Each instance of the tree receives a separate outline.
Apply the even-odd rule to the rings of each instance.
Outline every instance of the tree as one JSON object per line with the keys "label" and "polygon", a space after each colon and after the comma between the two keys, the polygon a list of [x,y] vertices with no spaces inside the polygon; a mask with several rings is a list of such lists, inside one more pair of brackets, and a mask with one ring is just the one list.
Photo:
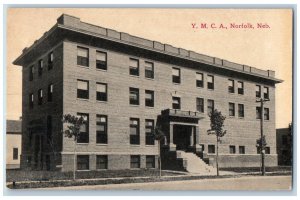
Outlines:
{"label": "tree", "polygon": [[217,176],[219,176],[219,167],[218,160],[219,152],[218,154],[219,148],[219,144],[221,136],[222,137],[226,134],[226,130],[223,130],[224,124],[224,120],[225,122],[226,117],[222,115],[222,113],[216,109],[209,113],[210,121],[210,125],[211,129],[207,131],[209,135],[211,134],[216,135],[217,143],[216,156],[216,160]]}
{"label": "tree", "polygon": [[257,139],[256,141],[256,145],[258,149],[258,152],[261,153],[261,150],[265,150],[265,148],[267,145],[267,144],[266,140],[265,135],[263,135],[262,140],[261,142],[261,138]]}
{"label": "tree", "polygon": [[64,124],[67,124],[67,129],[65,130],[63,130],[63,135],[64,133],[65,137],[72,138],[74,139],[74,156],[73,160],[74,164],[73,171],[73,180],[77,179],[76,178],[76,142],[77,140],[80,136],[80,130],[81,126],[85,123],[85,121],[83,117],[78,117],[68,114],[64,115],[63,116],[63,120],[62,120]]}
{"label": "tree", "polygon": [[160,126],[156,126],[154,132],[154,139],[158,141],[158,145],[159,157],[159,172],[161,178],[161,141],[167,139],[164,137],[166,137],[163,131],[162,131]]}

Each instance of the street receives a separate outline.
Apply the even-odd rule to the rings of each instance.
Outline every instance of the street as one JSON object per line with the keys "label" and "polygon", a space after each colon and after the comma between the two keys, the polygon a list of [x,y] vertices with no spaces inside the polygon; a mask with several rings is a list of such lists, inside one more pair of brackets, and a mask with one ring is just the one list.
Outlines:
{"label": "street", "polygon": [[269,190],[291,190],[291,183],[292,179],[291,176],[267,176],[263,177],[259,176],[246,176],[248,177],[230,178],[211,179],[191,180],[180,181],[158,182],[142,183],[120,184],[100,185],[82,186],[64,187],[44,188],[40,188],[36,190],[183,190],[181,191],[188,190],[249,190],[255,191],[260,190],[260,191]]}

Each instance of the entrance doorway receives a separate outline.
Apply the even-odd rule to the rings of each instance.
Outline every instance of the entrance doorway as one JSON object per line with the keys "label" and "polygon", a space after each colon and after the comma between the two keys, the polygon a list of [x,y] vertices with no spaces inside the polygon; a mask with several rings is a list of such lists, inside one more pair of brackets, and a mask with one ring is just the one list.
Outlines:
{"label": "entrance doorway", "polygon": [[191,140],[192,128],[193,128],[192,126],[184,125],[180,125],[174,124],[173,133],[173,141],[175,145],[176,143],[176,150],[181,150],[186,151],[191,144]]}

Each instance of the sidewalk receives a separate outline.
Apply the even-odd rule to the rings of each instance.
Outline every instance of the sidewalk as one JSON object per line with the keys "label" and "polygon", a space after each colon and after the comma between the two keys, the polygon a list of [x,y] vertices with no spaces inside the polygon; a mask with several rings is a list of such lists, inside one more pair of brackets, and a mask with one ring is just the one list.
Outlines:
{"label": "sidewalk", "polygon": [[[244,176],[257,176],[261,174],[260,172],[250,172],[240,173],[225,171],[220,171],[220,176],[212,175],[206,175],[192,174],[185,172],[179,172],[178,175],[167,176],[157,177],[159,176],[153,177],[129,177],[107,178],[81,179],[76,179],[75,181],[71,180],[61,180],[39,181],[24,181],[16,182],[14,186],[12,182],[7,183],[8,189],[26,189],[35,188],[58,187],[76,186],[89,185],[101,185],[112,184],[135,183],[156,182],[175,181],[186,180],[209,179],[233,178]],[[291,175],[291,172],[284,172],[267,172],[265,176],[284,175]]]}

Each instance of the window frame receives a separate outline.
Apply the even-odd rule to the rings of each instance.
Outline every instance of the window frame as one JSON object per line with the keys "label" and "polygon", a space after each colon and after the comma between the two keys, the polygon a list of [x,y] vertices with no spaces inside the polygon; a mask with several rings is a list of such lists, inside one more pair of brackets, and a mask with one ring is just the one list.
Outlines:
{"label": "window frame", "polygon": [[256,96],[255,94],[256,98],[261,98],[261,86],[260,85],[256,85],[255,92]]}
{"label": "window frame", "polygon": [[[215,105],[214,100],[210,99],[207,99],[207,114],[210,114],[213,110],[214,112]],[[211,107],[209,102],[212,102],[212,106]]]}
{"label": "window frame", "polygon": [[[90,170],[90,166],[89,162],[90,160],[89,155],[77,155],[76,160],[76,170],[79,171]],[[86,162],[82,162],[83,158],[88,160],[84,160],[88,162],[84,163]],[[86,165],[86,168],[82,166],[85,165]],[[81,161],[81,162],[80,164],[79,161]]]}
{"label": "window frame", "polygon": [[257,105],[256,110],[256,119],[261,119],[261,114],[262,110],[260,106],[259,108]]}
{"label": "window frame", "polygon": [[38,75],[41,76],[42,76],[43,71],[44,63],[43,59],[40,59],[38,62]]}
{"label": "window frame", "polygon": [[[155,155],[146,155],[146,169],[154,169],[155,167]],[[149,161],[150,160],[152,161]]]}
{"label": "window frame", "polygon": [[29,68],[29,81],[33,81],[34,77],[34,73],[35,69],[34,65],[31,65]]}
{"label": "window frame", "polygon": [[32,109],[34,108],[34,93],[30,93],[29,96],[29,108]]}
{"label": "window frame", "polygon": [[[78,46],[77,47],[77,66],[88,67],[89,67],[89,48]],[[87,54],[87,57],[85,57],[78,55],[79,53],[80,48],[81,50],[85,50]]]}
{"label": "window frame", "polygon": [[[140,66],[139,62],[139,59],[133,58],[129,58],[129,75],[133,76],[137,76],[138,78],[139,74],[139,67],[140,69],[139,64]],[[137,63],[137,67],[131,66],[131,62],[134,61]]]}
{"label": "window frame", "polygon": [[[140,105],[140,99],[139,88],[129,87],[129,104],[132,105]],[[136,97],[136,99],[134,99],[133,100],[132,95],[135,95]]]}
{"label": "window frame", "polygon": [[48,85],[47,98],[47,100],[48,102],[52,102],[53,100],[53,93],[54,87],[52,83]]}
{"label": "window frame", "polygon": [[[238,81],[237,86],[238,84],[238,94],[240,95],[244,95],[244,82],[242,81]],[[242,87],[239,86],[240,84],[241,86]]]}
{"label": "window frame", "polygon": [[229,102],[229,116],[231,117],[235,117],[235,103]]}
{"label": "window frame", "polygon": [[[154,91],[152,90],[145,90],[145,106],[148,107],[154,107],[154,97],[155,99]],[[148,99],[146,95],[148,95],[146,94],[151,95],[151,99]]]}
{"label": "window frame", "polygon": [[[141,166],[141,156],[139,155],[130,155],[130,168],[133,169],[139,169]],[[136,158],[136,162],[135,160]]]}
{"label": "window frame", "polygon": [[234,80],[232,79],[228,79],[228,85],[229,83],[228,88],[228,93],[235,93],[235,87]]}
{"label": "window frame", "polygon": [[[214,90],[214,76],[212,75],[207,75],[207,89],[212,90]],[[212,81],[210,82],[208,79],[208,77],[211,77]]]}
{"label": "window frame", "polygon": [[[108,169],[108,155],[96,155],[96,170],[104,170]],[[103,161],[105,162],[100,162]]]}
{"label": "window frame", "polygon": [[[106,72],[107,68],[107,52],[96,50],[96,69],[101,70],[105,70]],[[97,53],[103,54],[105,57],[105,61],[101,60],[98,60],[97,57]]]}
{"label": "window frame", "polygon": [[[129,126],[130,130],[129,129],[130,137],[130,145],[140,145],[140,119],[138,118],[130,118],[129,122],[130,122]],[[136,130],[135,134],[132,134],[131,132],[132,128],[135,128]],[[134,124],[134,122],[132,121],[136,121],[137,123],[138,124]]]}
{"label": "window frame", "polygon": [[[145,144],[148,145],[155,145],[154,132],[155,123],[153,119],[145,119]],[[147,125],[147,122],[151,122],[152,124],[152,126]],[[146,130],[151,129],[151,131],[149,132]]]}
{"label": "window frame", "polygon": [[269,120],[270,118],[269,113],[270,115],[269,111],[270,113],[270,109],[265,107],[264,108],[264,120]]}
{"label": "window frame", "polygon": [[245,112],[245,108],[244,104],[238,104],[238,117],[240,118],[244,118],[245,113],[243,112]]}
{"label": "window frame", "polygon": [[236,154],[236,146],[234,145],[229,145],[229,153],[232,154]]}
{"label": "window frame", "polygon": [[[181,69],[176,67],[172,67],[172,83],[175,84],[180,84],[181,82]],[[175,70],[179,72],[177,73],[180,75],[174,75],[174,73],[173,73]]]}
{"label": "window frame", "polygon": [[[77,99],[89,99],[89,81],[87,80],[77,79]],[[80,89],[78,88],[78,84],[79,82],[83,82],[87,83],[87,90]]]}
{"label": "window frame", "polygon": [[[96,144],[107,144],[108,142],[108,119],[107,115],[97,114],[96,117]],[[98,130],[98,126],[104,126],[104,131],[100,131]],[[105,122],[101,122],[101,118],[105,118]],[[100,119],[100,121],[97,120]]]}
{"label": "window frame", "polygon": [[[215,154],[216,152],[216,148],[214,144],[208,144],[208,149],[207,153],[210,154]],[[212,148],[214,149],[211,149]]]}
{"label": "window frame", "polygon": [[[145,78],[150,79],[154,79],[154,63],[153,62],[145,61]],[[151,65],[152,70],[151,71],[147,69],[146,63],[147,64],[151,64],[152,66]]]}
{"label": "window frame", "polygon": [[[203,73],[197,72],[196,73],[196,87],[199,88],[204,88],[204,77]],[[202,77],[200,81],[198,78],[198,75],[202,75],[200,76]]]}
{"label": "window frame", "polygon": [[48,71],[52,69],[53,69],[54,56],[53,51],[49,53],[48,56]]}
{"label": "window frame", "polygon": [[[204,113],[204,98],[197,97],[196,100],[196,110],[201,113]],[[202,105],[201,103],[202,101]]]}
{"label": "window frame", "polygon": [[239,146],[239,154],[245,154],[245,146]]}
{"label": "window frame", "polygon": [[[105,102],[108,101],[108,88],[107,83],[96,82],[96,100],[99,101]],[[102,92],[98,91],[97,86],[100,85],[105,86],[105,92]]]}
{"label": "window frame", "polygon": [[38,105],[42,105],[43,103],[43,89],[39,89],[38,92]]}
{"label": "window frame", "polygon": [[[269,87],[264,86],[263,89],[263,95],[264,99],[270,99],[269,92]],[[265,91],[266,88],[266,93]]]}
{"label": "window frame", "polygon": [[[87,113],[77,113],[77,117],[81,117],[82,115],[83,119],[85,115],[87,119],[84,123],[85,123],[86,131],[84,132],[83,133],[80,129],[79,137],[77,137],[77,139],[76,143],[79,144],[88,144],[89,142],[89,114]],[[80,138],[82,137],[83,134],[85,137],[84,139]]]}
{"label": "window frame", "polygon": [[[172,109],[180,110],[181,108],[181,97],[176,96],[172,96]],[[174,100],[178,99],[176,100],[178,100],[178,104],[174,103]]]}

